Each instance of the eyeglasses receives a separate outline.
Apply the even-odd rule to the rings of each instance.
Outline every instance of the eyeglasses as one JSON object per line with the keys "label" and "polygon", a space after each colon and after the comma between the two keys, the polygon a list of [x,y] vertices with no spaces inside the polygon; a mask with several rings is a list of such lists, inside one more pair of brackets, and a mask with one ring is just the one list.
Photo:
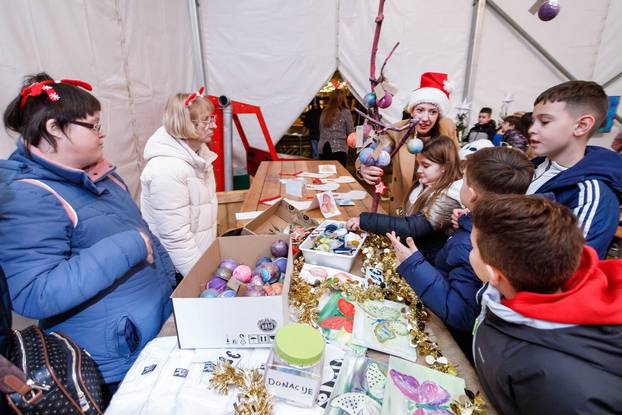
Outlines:
{"label": "eyeglasses", "polygon": [[95,124],[78,121],[69,121],[69,123],[80,126],[90,129],[95,133],[99,135],[100,134],[102,134],[102,124],[100,123]]}
{"label": "eyeglasses", "polygon": [[192,120],[192,121],[196,127],[201,127],[205,128],[206,127],[211,128],[215,128],[216,126],[217,117],[215,114],[210,116],[205,120],[200,121],[196,120]]}

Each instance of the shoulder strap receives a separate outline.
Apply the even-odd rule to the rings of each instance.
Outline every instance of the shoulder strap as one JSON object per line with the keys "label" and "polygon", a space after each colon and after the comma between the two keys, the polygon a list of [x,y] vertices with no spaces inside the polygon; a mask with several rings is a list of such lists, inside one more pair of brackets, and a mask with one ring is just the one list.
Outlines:
{"label": "shoulder strap", "polygon": [[68,217],[72,223],[74,228],[78,225],[78,218],[77,214],[73,208],[61,195],[48,185],[39,180],[33,179],[20,179],[17,181],[29,183],[42,188],[48,191],[54,195],[58,199],[65,211]]}

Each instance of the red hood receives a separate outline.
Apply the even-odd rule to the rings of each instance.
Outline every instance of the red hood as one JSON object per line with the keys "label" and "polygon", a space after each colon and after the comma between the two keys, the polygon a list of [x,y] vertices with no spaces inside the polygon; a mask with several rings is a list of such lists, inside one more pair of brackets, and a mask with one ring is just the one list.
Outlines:
{"label": "red hood", "polygon": [[523,315],[532,318],[560,323],[588,325],[599,325],[622,324],[622,260],[608,260],[600,261],[595,250],[586,246],[583,250],[582,257],[578,270],[564,285],[561,293],[553,294],[539,294],[528,292],[520,292],[511,300],[502,300],[502,304]]}

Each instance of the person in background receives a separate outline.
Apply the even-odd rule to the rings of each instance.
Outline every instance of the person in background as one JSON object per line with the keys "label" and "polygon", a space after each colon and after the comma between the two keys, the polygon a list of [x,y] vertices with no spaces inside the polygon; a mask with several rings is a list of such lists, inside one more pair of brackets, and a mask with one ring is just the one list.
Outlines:
{"label": "person in background", "polygon": [[311,103],[311,107],[301,115],[303,126],[308,129],[309,134],[313,160],[319,160],[319,152],[318,147],[320,135],[320,119],[322,111],[317,96]]}
{"label": "person in background", "polygon": [[488,107],[484,107],[480,110],[478,118],[478,122],[472,127],[467,136],[467,142],[472,142],[481,139],[487,139],[493,142],[496,131],[496,126],[495,122],[492,118],[492,109]]}
{"label": "person in background", "polygon": [[159,238],[167,250],[180,276],[186,276],[202,255],[216,238],[217,230],[218,205],[215,180],[212,164],[218,156],[207,147],[211,142],[216,122],[213,103],[199,93],[179,93],[172,96],[168,101],[164,111],[163,124],[149,139],[144,150],[144,158],[147,163],[141,175],[141,211],[152,232]]}
{"label": "person in background", "polygon": [[0,160],[0,178],[9,182],[10,198],[0,205],[0,262],[6,274],[14,311],[26,317],[39,320],[39,326],[46,332],[60,332],[70,337],[94,358],[106,383],[104,400],[108,400],[145,345],[156,336],[172,311],[170,296],[176,279],[173,264],[158,239],[149,230],[121,177],[115,173],[115,167],[103,158],[104,142],[99,101],[89,93],[91,86],[83,81],[67,80],[56,81],[46,73],[40,73],[26,78],[18,94],[4,111],[4,126],[20,135],[16,150],[8,160]]}
{"label": "person in background", "polygon": [[611,147],[615,152],[620,153],[622,152],[622,132],[620,132],[614,139],[612,143]]}
{"label": "person in background", "polygon": [[501,127],[494,137],[492,142],[496,146],[500,146],[502,141],[503,141],[503,137],[506,132],[510,130],[516,129],[520,120],[520,117],[513,115],[509,115],[504,118]]}
{"label": "person in background", "polygon": [[338,160],[345,168],[346,164],[348,150],[347,141],[348,135],[354,131],[352,116],[348,107],[345,93],[340,89],[336,89],[331,93],[327,106],[322,112],[320,119],[320,137],[318,145],[321,160]]}

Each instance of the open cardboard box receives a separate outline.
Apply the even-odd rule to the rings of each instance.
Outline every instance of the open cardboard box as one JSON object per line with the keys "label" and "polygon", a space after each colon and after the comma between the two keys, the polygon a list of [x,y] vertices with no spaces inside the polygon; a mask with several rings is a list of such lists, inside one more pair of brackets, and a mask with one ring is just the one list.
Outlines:
{"label": "open cardboard box", "polygon": [[243,227],[229,230],[224,233],[223,236],[256,235],[282,233],[291,224],[302,226],[306,228],[314,227],[318,226],[319,222],[293,206],[285,200],[282,200],[270,207]]}
{"label": "open cardboard box", "polygon": [[[277,296],[221,298],[199,298],[202,285],[211,279],[220,262],[226,258],[233,258],[237,263],[253,266],[260,256],[270,256],[271,243],[284,237],[283,233],[274,235],[253,235],[217,238],[207,250],[171,295],[179,345],[180,349],[207,348],[241,348],[270,347],[277,330],[287,322],[289,317],[288,295],[293,267],[293,257],[290,246],[282,294]],[[241,287],[238,295],[243,295],[246,287]]]}

